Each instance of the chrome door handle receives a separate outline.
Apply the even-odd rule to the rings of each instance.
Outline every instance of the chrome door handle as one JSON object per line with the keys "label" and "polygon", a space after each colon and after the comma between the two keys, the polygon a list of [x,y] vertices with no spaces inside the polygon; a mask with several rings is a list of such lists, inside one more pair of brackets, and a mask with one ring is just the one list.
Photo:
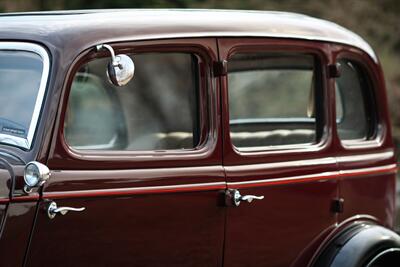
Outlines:
{"label": "chrome door handle", "polygon": [[239,190],[234,189],[233,192],[233,201],[235,206],[239,206],[242,200],[243,201],[248,201],[246,202],[251,203],[254,199],[259,200],[265,199],[264,198],[264,196],[246,195],[242,196],[239,191]]}
{"label": "chrome door handle", "polygon": [[264,196],[247,195],[246,195],[245,196],[241,196],[240,200],[243,201],[248,201],[246,202],[251,203],[254,199],[259,200],[265,199],[264,198]]}
{"label": "chrome door handle", "polygon": [[80,212],[84,211],[85,209],[85,207],[78,208],[68,207],[57,207],[57,205],[54,201],[50,203],[47,210],[48,217],[51,219],[56,218],[54,217],[58,214],[64,215],[68,213],[69,211]]}

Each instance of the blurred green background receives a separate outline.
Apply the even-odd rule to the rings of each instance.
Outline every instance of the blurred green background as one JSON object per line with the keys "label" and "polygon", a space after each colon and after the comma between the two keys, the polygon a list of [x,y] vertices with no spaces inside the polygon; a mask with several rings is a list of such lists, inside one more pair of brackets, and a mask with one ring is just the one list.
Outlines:
{"label": "blurred green background", "polygon": [[[101,8],[202,8],[266,10],[288,11],[301,13],[333,21],[359,34],[370,43],[379,56],[384,69],[390,107],[394,138],[399,152],[400,150],[400,68],[400,7],[399,0],[326,0],[322,1],[316,0],[194,0],[58,0],[0,0],[0,12],[78,9]],[[398,153],[398,161],[400,161],[400,153]]]}

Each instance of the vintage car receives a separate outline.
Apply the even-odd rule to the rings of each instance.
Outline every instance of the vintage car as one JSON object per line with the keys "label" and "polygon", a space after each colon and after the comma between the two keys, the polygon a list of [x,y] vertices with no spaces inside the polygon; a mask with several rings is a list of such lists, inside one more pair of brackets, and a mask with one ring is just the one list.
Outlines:
{"label": "vintage car", "polygon": [[83,11],[1,14],[0,19],[0,164],[1,266],[289,266],[296,267],[341,266],[394,266],[400,263],[400,237],[392,230],[394,218],[396,165],[389,121],[383,74],[376,55],[367,43],[355,34],[333,23],[297,14],[270,12],[201,10],[98,10]]}

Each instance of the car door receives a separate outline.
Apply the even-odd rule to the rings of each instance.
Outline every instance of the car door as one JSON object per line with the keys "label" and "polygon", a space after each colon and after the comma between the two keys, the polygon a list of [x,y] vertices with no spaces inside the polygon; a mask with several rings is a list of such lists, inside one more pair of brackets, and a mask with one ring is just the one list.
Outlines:
{"label": "car door", "polygon": [[281,39],[261,39],[224,38],[218,40],[221,62],[227,62],[226,75],[221,78],[222,85],[223,109],[224,151],[223,162],[227,178],[228,196],[232,204],[227,210],[226,239],[225,243],[224,266],[306,266],[319,244],[334,226],[337,220],[337,210],[333,210],[332,206],[338,193],[337,171],[332,140],[330,136],[332,120],[332,104],[326,85],[326,67],[329,62],[327,46],[322,43]]}
{"label": "car door", "polygon": [[[122,51],[130,56],[136,65],[134,79],[125,87],[117,87],[110,84],[106,75],[107,63],[110,58],[108,51],[95,52],[91,50],[85,52],[77,59],[68,76],[53,142],[48,161],[51,177],[44,187],[27,257],[27,266],[221,266],[222,262],[225,210],[220,196],[226,185],[221,159],[222,154],[221,133],[217,120],[219,113],[218,85],[212,75],[212,65],[217,59],[216,39],[186,39],[110,44],[117,54]],[[64,215],[57,208],[75,208]]]}
{"label": "car door", "polygon": [[31,42],[0,40],[0,86],[1,90],[0,109],[1,146],[0,159],[0,250],[1,266],[23,266],[24,258],[30,238],[31,230],[35,217],[37,203],[39,198],[38,192],[34,189],[28,197],[24,192],[24,166],[32,159],[32,155],[36,153],[39,141],[34,142],[35,136],[40,136],[41,130],[39,116],[48,81],[49,72],[51,68],[49,52],[41,45]]}
{"label": "car door", "polygon": [[344,221],[357,216],[363,216],[387,227],[393,228],[395,209],[396,167],[391,132],[385,129],[390,129],[384,81],[379,64],[361,51],[342,45],[332,45],[333,58],[341,65],[341,75],[335,79],[336,121],[336,131],[335,136],[338,140],[338,164],[342,177],[340,183],[340,194],[345,203],[344,213],[339,216],[339,221]]}

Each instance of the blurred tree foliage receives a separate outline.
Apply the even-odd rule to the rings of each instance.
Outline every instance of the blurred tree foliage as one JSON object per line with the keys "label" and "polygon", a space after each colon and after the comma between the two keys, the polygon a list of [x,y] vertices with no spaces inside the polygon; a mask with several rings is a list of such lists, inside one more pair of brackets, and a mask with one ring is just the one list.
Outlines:
{"label": "blurred tree foliage", "polygon": [[44,10],[101,8],[211,8],[234,9],[271,10],[298,12],[333,21],[358,33],[368,41],[378,53],[384,68],[388,90],[394,132],[397,144],[400,149],[400,70],[399,66],[400,60],[400,6],[398,0],[326,0],[322,1],[314,0],[198,0],[58,0],[0,0],[0,11],[21,11]]}

